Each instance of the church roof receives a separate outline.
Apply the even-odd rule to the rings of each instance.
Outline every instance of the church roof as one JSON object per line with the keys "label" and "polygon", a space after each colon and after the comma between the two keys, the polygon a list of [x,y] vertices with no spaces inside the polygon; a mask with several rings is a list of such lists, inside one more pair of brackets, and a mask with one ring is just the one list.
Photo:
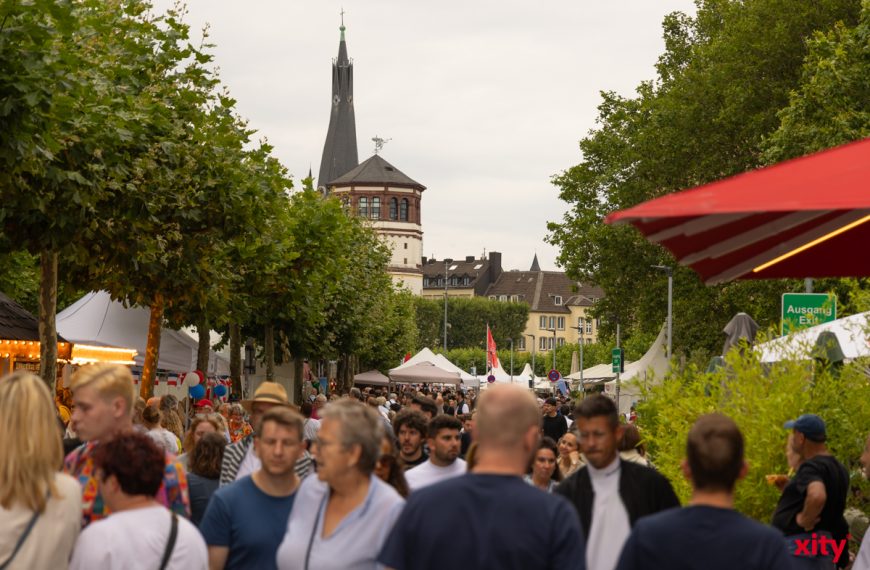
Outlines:
{"label": "church roof", "polygon": [[531,267],[529,271],[532,272],[537,272],[541,271],[541,269],[538,260],[537,256],[535,253]]}
{"label": "church roof", "polygon": [[422,191],[426,188],[400,171],[380,156],[376,154],[369,158],[347,173],[330,182],[328,186],[373,185],[383,185],[397,187],[405,187],[414,188]]}
{"label": "church roof", "polygon": [[338,57],[332,64],[332,96],[330,118],[317,181],[318,187],[325,187],[332,180],[351,170],[358,165],[358,158],[353,97],[353,62],[349,59],[345,37],[345,28],[342,23]]}

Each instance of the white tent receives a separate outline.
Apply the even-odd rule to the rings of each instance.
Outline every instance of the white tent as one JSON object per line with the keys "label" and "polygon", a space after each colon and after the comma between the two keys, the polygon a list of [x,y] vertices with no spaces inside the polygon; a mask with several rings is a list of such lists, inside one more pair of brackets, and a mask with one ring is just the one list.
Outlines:
{"label": "white tent", "polygon": [[427,362],[420,362],[409,367],[402,368],[401,370],[396,369],[390,370],[390,380],[394,382],[405,383],[428,383],[451,384],[460,384],[461,381],[459,373],[447,371],[440,368],[433,363]]}
{"label": "white tent", "polygon": [[[641,394],[641,385],[652,383],[663,378],[669,369],[670,364],[667,358],[666,347],[666,330],[664,325],[659,334],[647,352],[638,360],[625,365],[625,371],[620,376],[620,385],[618,407],[621,414],[629,411],[632,404]],[[605,383],[605,393],[616,399],[617,393],[615,375],[611,372],[613,379]]]}
{"label": "white tent", "polygon": [[[112,300],[106,291],[88,293],[56,316],[57,332],[70,341],[96,345],[130,347],[139,351],[134,360],[138,366],[142,366],[146,349],[150,313],[148,309],[140,307],[125,308],[122,303]],[[163,370],[179,373],[195,370],[198,345],[197,340],[185,332],[162,328],[157,368]],[[229,357],[211,351],[207,374],[229,375]]]}
{"label": "white tent", "polygon": [[796,332],[785,337],[781,337],[756,346],[755,350],[760,352],[762,362],[774,362],[792,358],[801,359],[809,359],[817,339],[822,332],[831,332],[836,336],[846,360],[870,356],[870,312],[864,312],[839,319]]}
{"label": "white tent", "polygon": [[527,387],[528,381],[528,376],[522,377],[519,375],[513,375],[513,377],[500,366],[498,366],[485,373],[478,376],[479,381],[482,388],[489,384],[488,377],[491,375],[495,377],[495,383],[508,383],[521,384]]}
{"label": "white tent", "polygon": [[459,374],[462,381],[462,385],[468,388],[475,388],[479,385],[476,377],[466,372],[451,362],[442,354],[436,354],[427,347],[425,347],[416,354],[399,366],[394,368],[389,371],[391,378],[394,373],[403,371],[423,362],[430,363],[443,370]]}

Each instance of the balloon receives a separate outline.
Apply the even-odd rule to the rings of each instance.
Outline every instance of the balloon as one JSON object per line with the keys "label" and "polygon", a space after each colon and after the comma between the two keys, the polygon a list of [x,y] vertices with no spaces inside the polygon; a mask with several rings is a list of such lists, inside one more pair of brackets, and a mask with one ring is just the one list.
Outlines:
{"label": "balloon", "polygon": [[182,386],[190,388],[197,385],[201,384],[201,376],[195,371],[186,373],[183,379]]}
{"label": "balloon", "polygon": [[221,384],[214,387],[213,391],[216,396],[220,397],[224,397],[227,393],[227,388],[226,386]]}
{"label": "balloon", "polygon": [[206,390],[204,386],[198,384],[189,388],[189,394],[191,398],[196,399],[200,399],[204,398],[206,394]]}

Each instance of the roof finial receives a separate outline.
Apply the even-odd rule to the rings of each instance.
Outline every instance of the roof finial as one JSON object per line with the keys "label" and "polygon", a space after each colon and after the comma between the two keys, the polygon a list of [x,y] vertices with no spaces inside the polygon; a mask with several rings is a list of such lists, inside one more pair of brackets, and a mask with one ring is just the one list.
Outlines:
{"label": "roof finial", "polygon": [[341,34],[340,41],[345,41],[344,31],[345,33],[344,16],[345,12],[342,6],[340,14],[341,18],[341,23],[340,30]]}

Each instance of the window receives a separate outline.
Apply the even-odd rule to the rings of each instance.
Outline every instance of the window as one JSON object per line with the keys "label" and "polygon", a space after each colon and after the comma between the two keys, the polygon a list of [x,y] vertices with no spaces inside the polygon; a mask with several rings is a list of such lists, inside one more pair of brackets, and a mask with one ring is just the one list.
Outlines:
{"label": "window", "polygon": [[555,329],[556,327],[556,317],[551,316],[550,318],[549,316],[549,324],[548,328],[551,329]]}
{"label": "window", "polygon": [[547,317],[545,316],[540,316],[539,323],[539,328],[544,329],[547,327]]}
{"label": "window", "polygon": [[557,327],[555,327],[559,330],[564,330],[565,328],[565,317],[558,317],[557,322]]}
{"label": "window", "polygon": [[371,219],[380,219],[380,208],[381,206],[379,197],[373,197],[371,203]]}
{"label": "window", "polygon": [[557,306],[561,306],[562,304],[562,297],[557,295],[554,295],[553,300],[554,298],[554,304]]}
{"label": "window", "polygon": [[404,249],[407,250],[408,248],[408,243],[406,242],[404,242]]}
{"label": "window", "polygon": [[517,295],[512,295],[511,297],[511,301],[515,303],[519,301],[519,296]]}
{"label": "window", "polygon": [[547,337],[541,337],[539,340],[539,350],[547,350]]}
{"label": "window", "polygon": [[548,347],[549,350],[553,350],[555,346],[554,341],[555,340],[554,337],[547,337],[547,341]]}
{"label": "window", "polygon": [[580,332],[582,333],[584,326],[584,318],[582,317],[578,317],[577,322],[577,326]]}
{"label": "window", "polygon": [[565,345],[565,339],[561,337],[560,336],[557,340],[558,346],[560,347]]}
{"label": "window", "polygon": [[408,264],[408,262],[407,258],[404,258],[403,260],[403,264],[406,265]]}
{"label": "window", "polygon": [[507,295],[500,295],[499,298],[500,301],[505,302],[509,299],[508,298]]}
{"label": "window", "polygon": [[516,346],[518,350],[526,350],[526,344],[525,337],[523,336],[518,339]]}
{"label": "window", "polygon": [[362,217],[368,217],[368,199],[365,197],[360,197],[358,203],[358,214]]}
{"label": "window", "polygon": [[469,285],[471,281],[470,277],[467,276],[463,278],[463,285]]}
{"label": "window", "polygon": [[403,198],[400,204],[399,217],[399,221],[408,221],[408,200]]}
{"label": "window", "polygon": [[397,220],[398,216],[398,201],[395,197],[390,199],[389,204],[389,220]]}
{"label": "window", "polygon": [[497,299],[495,295],[489,295],[489,300],[494,301]]}
{"label": "window", "polygon": [[593,324],[591,319],[586,320],[586,334],[592,334],[593,332]]}

